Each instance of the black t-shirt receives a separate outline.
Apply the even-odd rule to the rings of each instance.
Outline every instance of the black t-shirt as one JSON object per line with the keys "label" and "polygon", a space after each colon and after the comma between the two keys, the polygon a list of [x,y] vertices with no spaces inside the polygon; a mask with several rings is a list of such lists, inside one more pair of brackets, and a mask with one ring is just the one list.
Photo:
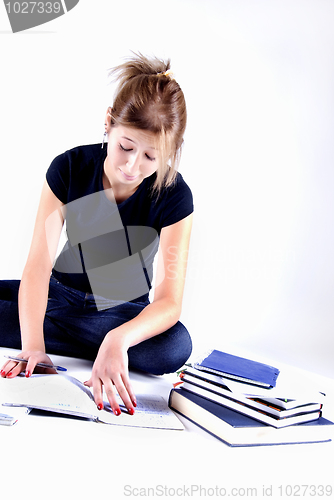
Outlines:
{"label": "black t-shirt", "polygon": [[113,299],[132,300],[149,292],[152,275],[152,267],[154,256],[157,250],[159,237],[162,228],[182,220],[193,212],[193,200],[191,190],[178,172],[174,185],[162,190],[159,196],[152,195],[152,187],[156,177],[155,173],[142,181],[135,193],[119,205],[108,199],[102,183],[104,161],[108,150],[100,144],[77,147],[57,156],[52,162],[46,174],[47,183],[58,199],[66,205],[66,228],[68,240],[56,262],[53,271],[54,276],[66,285],[85,292]]}

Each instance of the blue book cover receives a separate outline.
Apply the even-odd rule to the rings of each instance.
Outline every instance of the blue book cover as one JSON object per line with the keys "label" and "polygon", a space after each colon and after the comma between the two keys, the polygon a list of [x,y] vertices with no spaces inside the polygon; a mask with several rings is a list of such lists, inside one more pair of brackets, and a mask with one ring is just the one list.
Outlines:
{"label": "blue book cover", "polygon": [[271,387],[275,387],[278,375],[280,370],[272,366],[248,359],[229,354],[218,350],[213,350],[212,352],[199,362],[194,364],[194,368],[204,371],[243,382],[269,388]]}

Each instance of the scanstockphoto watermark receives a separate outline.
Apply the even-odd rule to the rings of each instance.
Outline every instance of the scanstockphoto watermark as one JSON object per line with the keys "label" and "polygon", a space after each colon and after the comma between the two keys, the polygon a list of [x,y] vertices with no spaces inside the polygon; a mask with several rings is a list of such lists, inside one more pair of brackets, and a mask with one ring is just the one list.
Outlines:
{"label": "scanstockphoto watermark", "polygon": [[[192,252],[188,263],[188,251],[171,244],[165,251],[160,251],[160,238],[156,229],[149,226],[124,226],[112,189],[94,193],[72,201],[50,214],[45,223],[45,229],[51,264],[57,276],[75,274],[87,284],[87,280],[94,296],[97,308],[103,310],[137,298],[149,294],[152,288],[156,288],[165,280],[184,280],[186,275],[194,282],[199,279],[212,281],[213,265],[216,282],[228,285],[232,282],[252,283],[256,280],[275,280],[280,279],[284,265],[294,260],[295,256],[289,252],[268,248],[262,251],[247,251],[229,246],[214,248],[208,247],[199,251]],[[111,203],[109,209],[105,211],[106,197]],[[60,252],[61,240],[63,245]]]}
{"label": "scanstockphoto watermark", "polygon": [[128,485],[124,485],[123,494],[126,497],[136,497],[189,498],[193,497],[208,498],[232,497],[235,498],[252,498],[257,497],[261,498],[270,497],[278,498],[297,497],[330,497],[334,494],[332,485],[316,484],[298,484],[262,485],[258,487],[236,487],[226,488],[218,485],[212,486],[195,485],[197,484],[178,486],[173,487],[159,484],[154,486],[143,487]]}
{"label": "scanstockphoto watermark", "polygon": [[179,253],[176,246],[169,246],[167,253],[167,258],[165,264],[171,278],[176,278],[177,274],[179,261],[188,262],[187,267],[187,278],[194,281],[199,280],[212,280],[213,267],[215,270],[215,279],[219,279],[219,283],[229,283],[234,280],[252,281],[260,279],[270,281],[277,281],[282,278],[285,267],[296,262],[296,255],[293,250],[287,249],[266,248],[255,252],[248,249],[240,249],[222,245],[219,247],[210,247],[199,249],[196,248]]}
{"label": "scanstockphoto watermark", "polygon": [[204,497],[215,498],[231,496],[236,497],[258,497],[258,489],[254,487],[244,488],[241,487],[237,488],[225,488],[217,485],[210,487],[206,487],[202,485],[196,485],[196,484],[173,487],[159,484],[152,487],[141,487],[129,485],[125,485],[123,493],[125,497],[159,497],[166,498],[170,497],[179,498]]}
{"label": "scanstockphoto watermark", "polygon": [[67,13],[75,7],[79,2],[79,0],[49,0],[33,1],[11,0],[4,0],[4,3],[11,27],[13,33],[20,32],[49,22]]}

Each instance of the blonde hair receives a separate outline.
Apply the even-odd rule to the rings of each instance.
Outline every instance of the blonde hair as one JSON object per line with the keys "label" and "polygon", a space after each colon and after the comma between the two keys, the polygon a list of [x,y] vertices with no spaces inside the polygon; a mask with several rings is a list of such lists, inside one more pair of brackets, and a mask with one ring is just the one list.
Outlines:
{"label": "blonde hair", "polygon": [[153,186],[153,191],[159,193],[163,187],[170,186],[175,180],[180,159],[187,117],[186,106],[184,95],[179,85],[172,76],[170,69],[170,60],[164,61],[157,58],[148,58],[139,53],[130,58],[124,63],[111,69],[108,73],[118,82],[111,113],[111,124],[136,128],[153,133],[157,139],[157,148],[159,152],[159,165],[156,180]]}

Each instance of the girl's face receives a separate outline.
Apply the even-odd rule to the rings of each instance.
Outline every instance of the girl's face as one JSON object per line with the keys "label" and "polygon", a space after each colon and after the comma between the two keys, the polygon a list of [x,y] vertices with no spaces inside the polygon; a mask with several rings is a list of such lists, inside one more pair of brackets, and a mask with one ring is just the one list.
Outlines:
{"label": "girl's face", "polygon": [[155,146],[155,137],[152,133],[130,127],[119,126],[112,126],[109,133],[107,155],[105,163],[105,172],[112,187],[131,191],[137,188],[144,179],[152,175],[158,168],[158,152]]}

